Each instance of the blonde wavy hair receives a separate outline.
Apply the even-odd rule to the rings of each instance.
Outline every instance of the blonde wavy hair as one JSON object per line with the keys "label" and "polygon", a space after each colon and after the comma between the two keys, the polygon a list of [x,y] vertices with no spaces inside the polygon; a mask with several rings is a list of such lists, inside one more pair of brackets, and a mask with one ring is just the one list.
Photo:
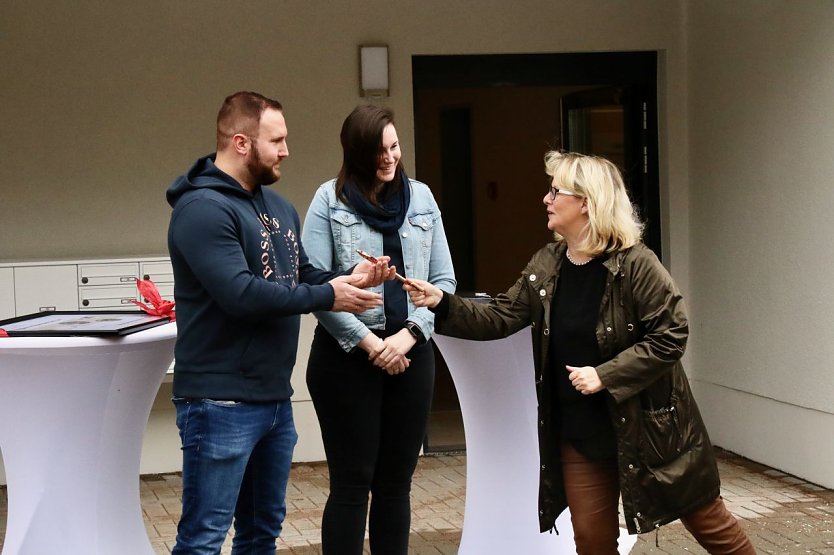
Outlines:
{"label": "blonde wavy hair", "polygon": [[[545,156],[545,168],[548,175],[555,178],[558,188],[577,193],[586,199],[589,219],[584,231],[584,236],[577,249],[590,256],[598,256],[604,252],[611,253],[631,247],[640,242],[644,226],[629,198],[620,172],[614,164],[605,158],[570,152],[548,151]],[[556,239],[561,240],[562,236],[556,233]]]}

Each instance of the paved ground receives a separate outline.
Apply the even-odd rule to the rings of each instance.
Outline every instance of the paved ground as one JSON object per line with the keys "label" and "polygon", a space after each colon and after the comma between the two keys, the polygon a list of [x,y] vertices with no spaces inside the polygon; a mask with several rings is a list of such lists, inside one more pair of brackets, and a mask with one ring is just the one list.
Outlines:
{"label": "paved ground", "polygon": [[[723,486],[722,493],[729,507],[740,520],[760,553],[834,555],[834,492],[719,450],[719,462]],[[421,457],[413,488],[413,515],[410,552],[414,555],[456,554],[463,517],[465,489],[465,455],[442,455]],[[294,465],[288,493],[289,510],[278,554],[315,555],[320,553],[319,526],[328,483],[326,466],[322,463]],[[173,545],[180,508],[181,479],[178,474],[142,476],[141,497],[147,530],[157,554],[168,554]],[[662,553],[667,554],[704,553],[679,524],[675,523],[662,528],[657,539],[654,532],[640,537],[632,554]],[[6,489],[0,487],[0,547],[5,533],[6,511]],[[228,540],[223,553],[230,553]]]}

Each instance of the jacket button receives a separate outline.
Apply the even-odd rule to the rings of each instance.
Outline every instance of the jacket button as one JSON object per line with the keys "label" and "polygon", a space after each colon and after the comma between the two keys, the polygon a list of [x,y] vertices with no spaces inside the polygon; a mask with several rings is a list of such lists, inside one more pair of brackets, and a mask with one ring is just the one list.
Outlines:
{"label": "jacket button", "polygon": [[541,470],[544,471],[546,469],[546,465],[542,464],[541,466]]}
{"label": "jacket button", "polygon": [[535,321],[531,323],[531,327],[534,328],[536,327],[536,323]]}
{"label": "jacket button", "polygon": [[543,330],[543,334],[544,336],[548,336],[549,334],[549,328],[548,330],[547,328]]}
{"label": "jacket button", "polygon": [[624,417],[621,418],[621,423],[625,423],[626,422],[626,418]]}
{"label": "jacket button", "polygon": [[529,279],[532,282],[536,281],[537,277],[536,274],[530,274]]}
{"label": "jacket button", "polygon": [[627,325],[627,330],[629,331],[633,331],[634,329],[634,325],[630,323],[628,324]]}
{"label": "jacket button", "polygon": [[539,293],[541,297],[545,297],[546,295],[546,291],[543,289],[541,289]]}
{"label": "jacket button", "polygon": [[543,510],[539,510],[539,515],[542,516],[544,515],[544,511]]}
{"label": "jacket button", "polygon": [[641,517],[642,516],[641,512],[637,512],[636,515],[637,517]]}
{"label": "jacket button", "polygon": [[[629,470],[633,470],[634,469],[634,465],[633,464],[629,464],[628,466]],[[639,514],[638,512],[638,516],[640,516]]]}
{"label": "jacket button", "polygon": [[612,328],[613,327],[610,326],[606,327],[606,331],[609,332],[613,331],[612,330]]}
{"label": "jacket button", "polygon": [[408,237],[408,233],[407,232],[403,232],[402,235],[403,238],[407,238]]}
{"label": "jacket button", "polygon": [[540,420],[540,426],[544,426],[544,420]]}

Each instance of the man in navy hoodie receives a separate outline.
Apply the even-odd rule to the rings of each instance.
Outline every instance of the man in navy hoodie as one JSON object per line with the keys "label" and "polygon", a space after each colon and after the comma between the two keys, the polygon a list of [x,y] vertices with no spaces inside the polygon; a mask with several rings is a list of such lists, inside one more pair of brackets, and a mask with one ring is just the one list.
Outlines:
{"label": "man in navy hoodie", "polygon": [[309,263],[301,243],[298,213],[286,199],[263,187],[279,180],[281,162],[288,156],[287,131],[281,104],[256,93],[241,91],[226,98],[217,118],[217,153],[197,160],[187,174],[175,180],[166,193],[173,210],[167,239],[174,272],[178,333],[176,345],[173,392],[183,452],[183,509],[173,554],[218,554],[234,518],[233,553],[274,554],[286,512],[285,493],[297,434],[292,417],[290,376],[295,362],[301,314],[323,310],[360,312],[381,304],[381,295],[364,290],[394,276],[386,261],[359,264],[350,276],[318,270]]}

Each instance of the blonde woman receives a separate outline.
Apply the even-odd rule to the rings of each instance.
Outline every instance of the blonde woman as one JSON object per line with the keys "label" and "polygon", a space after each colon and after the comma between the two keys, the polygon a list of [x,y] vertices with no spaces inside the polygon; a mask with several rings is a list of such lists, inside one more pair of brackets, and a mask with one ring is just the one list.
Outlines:
{"label": "blonde woman", "polygon": [[425,292],[406,286],[415,305],[429,307],[436,315],[436,332],[463,338],[486,340],[508,336],[526,326],[532,326],[539,419],[540,472],[539,514],[541,531],[553,529],[556,517],[569,506],[578,554],[617,554],[618,500],[621,495],[629,533],[645,533],[679,518],[709,554],[752,554],[756,552],[741,527],[720,498],[720,481],[712,447],[680,361],[689,335],[684,299],[673,280],[651,250],[641,243],[642,226],[629,199],[619,170],[607,159],[573,153],[549,152],[545,157],[546,172],[553,178],[544,199],[548,227],[557,238],[534,255],[515,284],[488,304],[475,304],[415,279]]}

